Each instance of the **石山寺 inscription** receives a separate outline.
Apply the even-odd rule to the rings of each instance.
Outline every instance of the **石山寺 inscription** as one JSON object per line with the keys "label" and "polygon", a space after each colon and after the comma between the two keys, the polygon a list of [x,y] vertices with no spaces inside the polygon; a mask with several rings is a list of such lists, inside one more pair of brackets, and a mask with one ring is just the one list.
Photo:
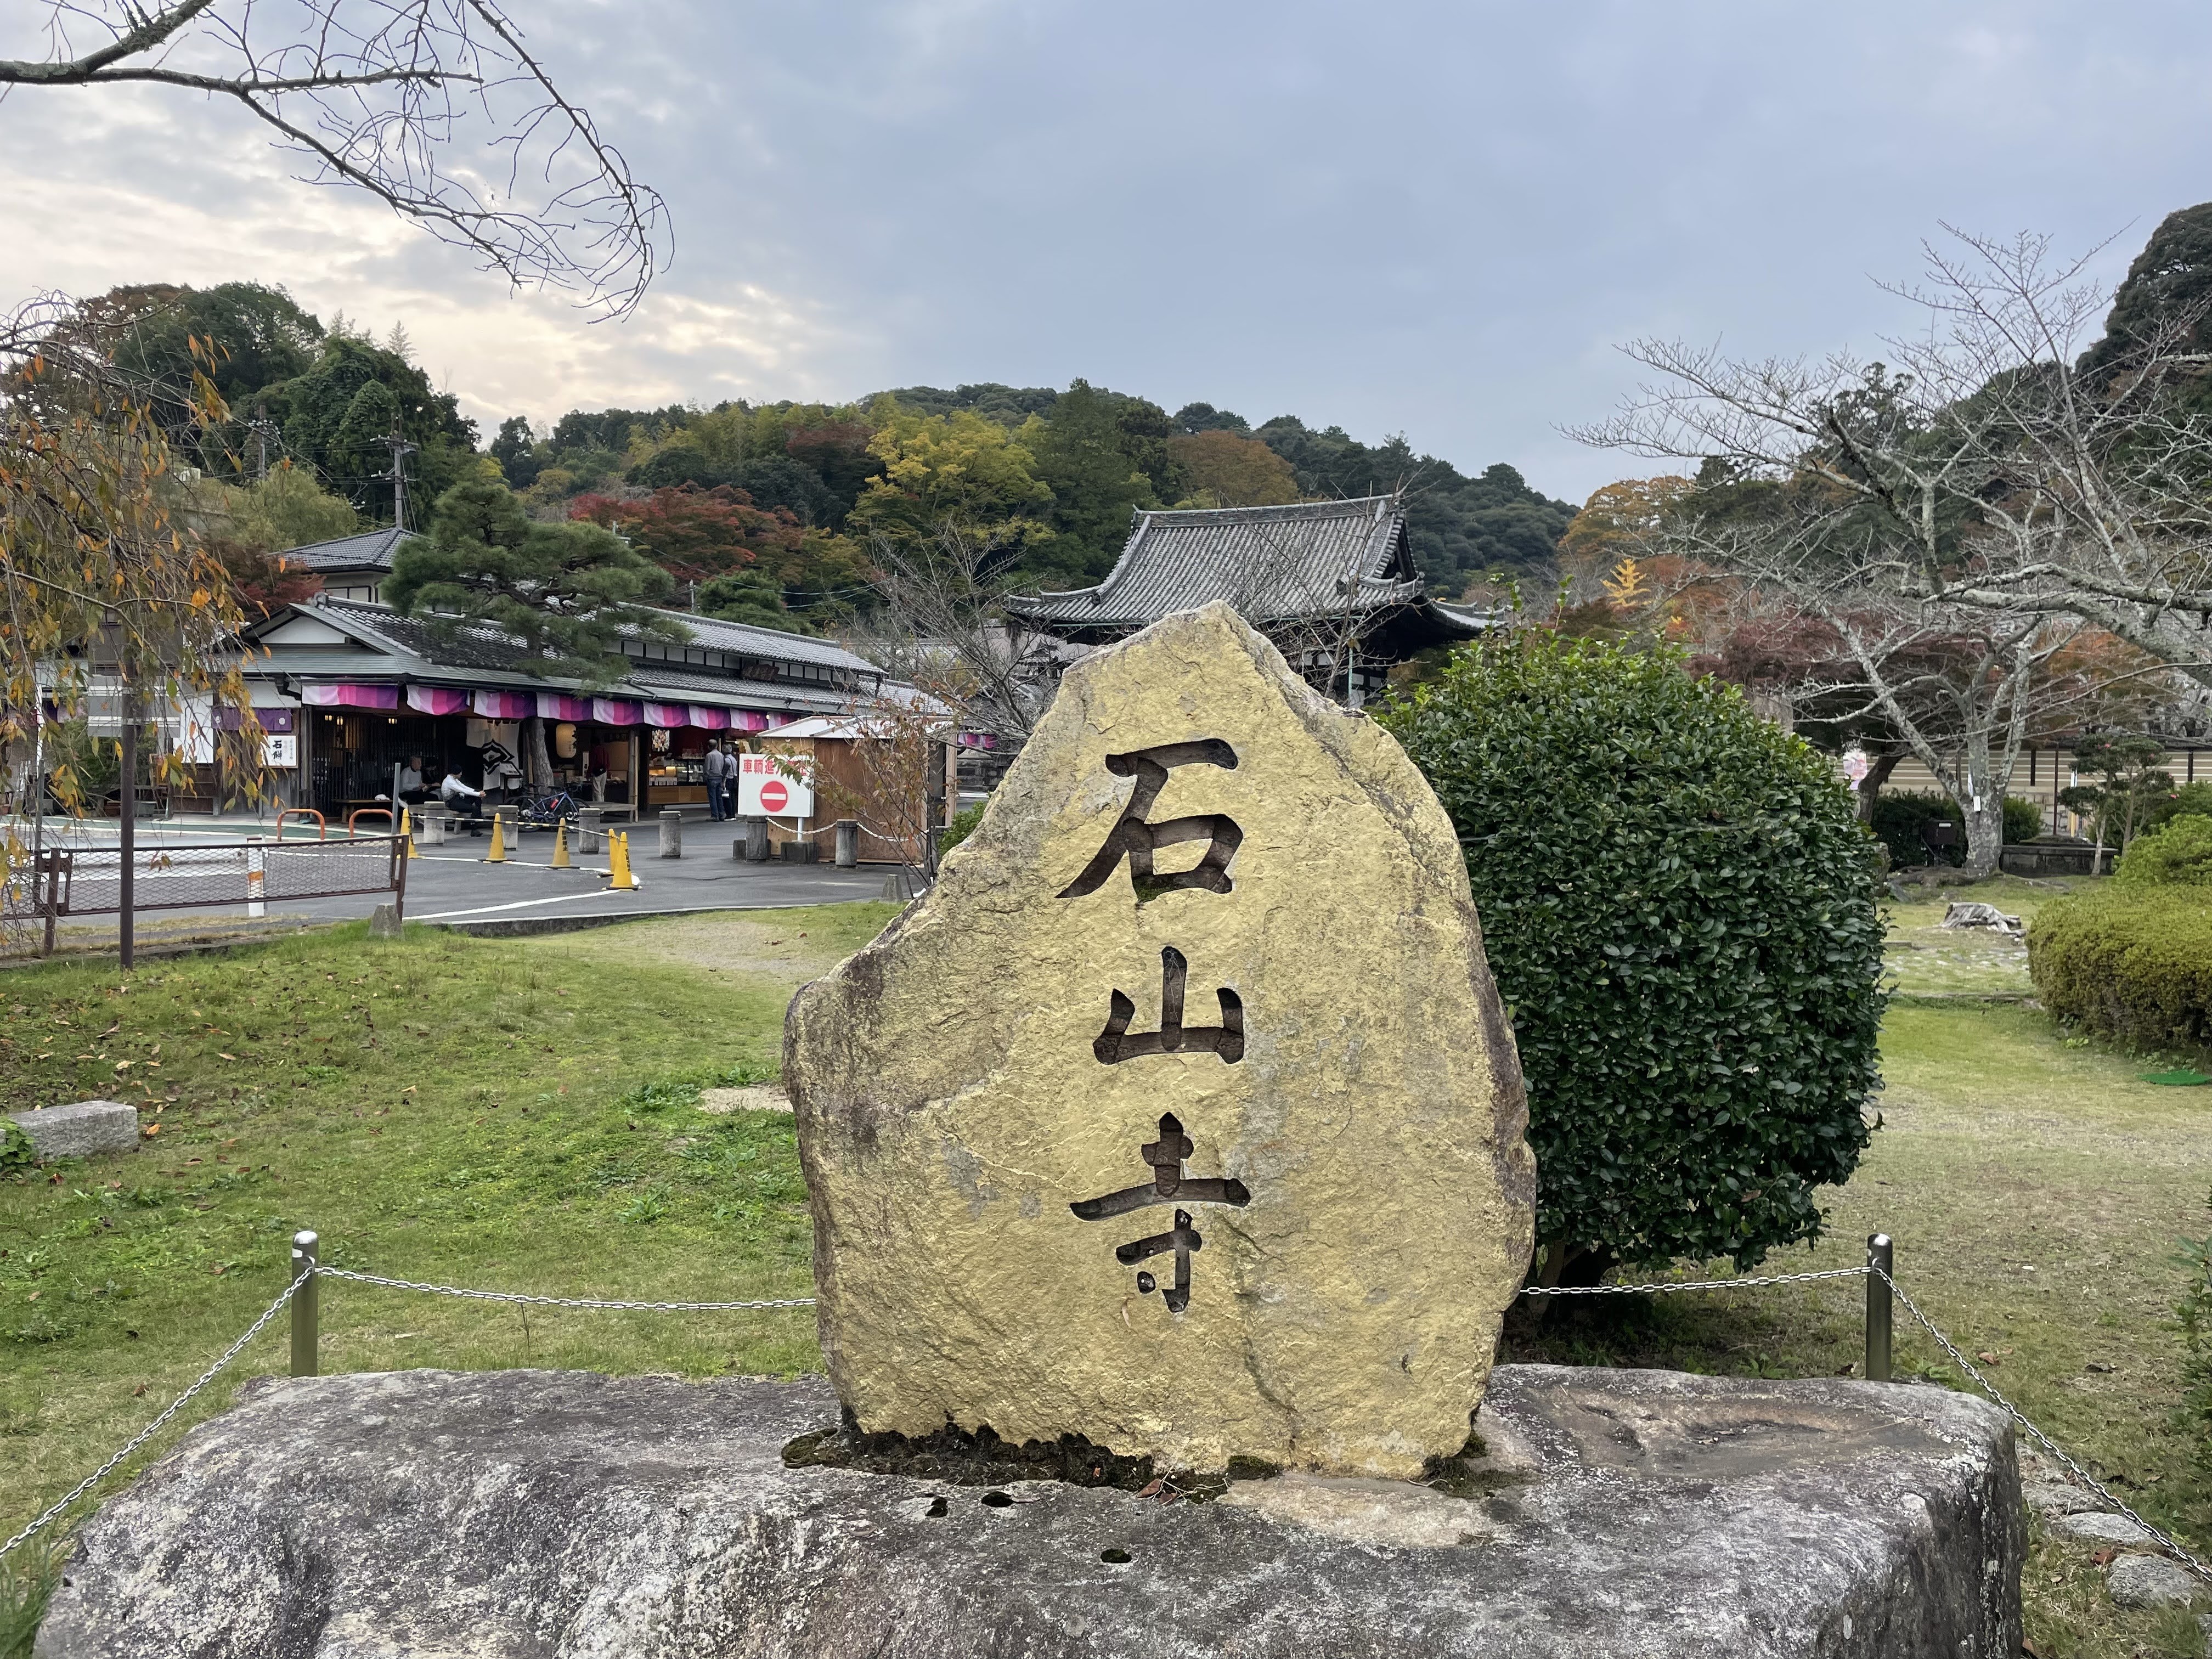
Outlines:
{"label": "\u77f3\u5c71\u5bfa inscription", "polygon": [[1078,665],[935,889],[874,942],[793,1000],[785,1058],[814,1212],[820,1335],[831,1380],[863,1431],[928,1435],[950,1423],[1017,1441],[1077,1434],[1117,1452],[1212,1469],[1240,1455],[1298,1468],[1405,1476],[1461,1446],[1529,1251],[1534,1182],[1519,1074],[1451,825],[1419,774],[1386,732],[1314,693],[1225,605],[1167,619]]}

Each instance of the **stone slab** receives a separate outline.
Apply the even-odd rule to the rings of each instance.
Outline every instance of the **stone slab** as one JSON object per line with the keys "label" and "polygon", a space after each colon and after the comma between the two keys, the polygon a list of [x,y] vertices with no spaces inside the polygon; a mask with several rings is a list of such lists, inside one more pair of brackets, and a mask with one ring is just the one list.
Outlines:
{"label": "stone slab", "polygon": [[2107,1577],[2107,1589],[2115,1605],[2133,1610],[2188,1607],[2206,1598],[2208,1587],[2181,1563],[2164,1555],[2126,1554],[2112,1562]]}
{"label": "stone slab", "polygon": [[201,1426],[87,1523],[34,1651],[40,1659],[380,1658],[430,1654],[485,1658],[955,1659],[987,1655],[1040,1659],[2014,1659],[2025,1527],[2008,1422],[1990,1405],[1931,1387],[1725,1380],[1662,1372],[1498,1366],[1479,1422],[1487,1455],[1456,1497],[1416,1485],[1301,1474],[1234,1484],[1222,1501],[1200,1504],[1043,1481],[988,1489],[781,1462],[785,1443],[835,1421],[836,1400],[821,1379],[705,1382],[556,1372],[404,1373],[255,1382],[237,1408]]}
{"label": "stone slab", "polygon": [[91,1100],[9,1114],[10,1118],[25,1130],[40,1159],[137,1151],[141,1138],[137,1110],[129,1103],[106,1100]]}
{"label": "stone slab", "polygon": [[2147,1529],[2121,1515],[2092,1510],[2052,1515],[2045,1522],[2050,1533],[2075,1541],[2129,1548],[2159,1547],[2155,1537]]}

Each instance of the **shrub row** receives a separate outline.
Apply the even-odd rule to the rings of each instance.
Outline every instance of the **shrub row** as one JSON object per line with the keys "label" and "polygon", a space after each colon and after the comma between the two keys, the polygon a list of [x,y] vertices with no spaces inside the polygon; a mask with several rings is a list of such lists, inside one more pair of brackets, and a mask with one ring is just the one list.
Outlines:
{"label": "shrub row", "polygon": [[[1956,804],[1942,794],[1930,792],[1896,791],[1878,795],[1873,811],[1872,831],[1888,851],[1891,868],[1900,869],[1924,866],[1932,860],[1945,859],[1953,865],[1963,865],[1966,851],[1963,816]],[[2044,831],[2042,810],[2034,800],[2008,796],[2004,802],[2004,842],[2008,844],[2030,842]],[[1941,854],[1927,848],[1922,835],[1923,826],[1938,821],[1960,824],[1960,842]]]}
{"label": "shrub row", "polygon": [[2123,886],[2065,897],[2045,907],[2028,932],[2030,974],[2047,1009],[2057,1018],[2092,1034],[2136,1048],[2212,1048],[2212,890],[2181,885]]}
{"label": "shrub row", "polygon": [[2212,817],[2192,813],[2175,817],[2154,832],[2135,838],[2114,869],[2115,878],[2123,885],[2132,887],[2212,885]]}

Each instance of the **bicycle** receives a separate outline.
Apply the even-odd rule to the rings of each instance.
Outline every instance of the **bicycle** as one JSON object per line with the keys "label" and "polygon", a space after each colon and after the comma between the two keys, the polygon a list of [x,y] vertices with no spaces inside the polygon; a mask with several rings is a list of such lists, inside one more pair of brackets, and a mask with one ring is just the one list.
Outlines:
{"label": "bicycle", "polygon": [[580,804],[564,789],[556,791],[534,801],[526,801],[519,816],[521,823],[538,827],[552,827],[565,820],[574,820],[580,812]]}

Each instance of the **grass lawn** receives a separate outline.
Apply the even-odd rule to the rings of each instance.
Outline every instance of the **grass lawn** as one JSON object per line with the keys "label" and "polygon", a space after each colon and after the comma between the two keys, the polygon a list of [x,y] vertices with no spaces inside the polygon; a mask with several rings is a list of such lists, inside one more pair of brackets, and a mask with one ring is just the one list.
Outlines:
{"label": "grass lawn", "polygon": [[[147,967],[120,993],[112,969],[70,968],[6,974],[0,1091],[9,1106],[126,1093],[161,1132],[140,1153],[0,1184],[0,1528],[11,1531],[139,1426],[280,1289],[289,1232],[315,1225],[337,1264],[449,1283],[693,1300],[807,1294],[807,1232],[788,1117],[696,1111],[696,1086],[772,1073],[788,991],[875,931],[893,906],[695,917],[521,941],[424,936],[376,946],[353,931]],[[2212,1495],[2172,1415],[2179,1397],[2176,1237],[2208,1231],[2212,1092],[2142,1084],[2143,1062],[2067,1043],[2032,1006],[1973,1000],[2025,989],[2023,953],[1992,936],[1941,933],[1942,899],[1893,908],[1893,959],[1903,993],[1886,1023],[1884,1124],[1856,1180],[1833,1197],[1830,1237],[1770,1262],[1772,1272],[1856,1262],[1869,1231],[1896,1237],[1899,1278],[2027,1411],[2154,1520],[2212,1544]],[[816,1363],[810,1315],[529,1315],[331,1283],[324,1287],[325,1369],[547,1364],[629,1370],[790,1373]],[[1863,1291],[1856,1281],[1601,1308],[1582,1304],[1509,1331],[1509,1357],[1778,1376],[1837,1375],[1860,1359]],[[2042,1659],[2203,1653],[2193,1620],[2112,1609],[2087,1548],[2038,1539],[2028,1571],[2029,1632]],[[1955,1385],[1939,1352],[1899,1314],[1899,1372]],[[2019,914],[2071,884],[2005,883],[1972,891]],[[234,1375],[283,1368],[282,1330],[266,1334]]]}
{"label": "grass lawn", "polygon": [[[145,965],[122,991],[112,966],[15,970],[0,980],[0,1104],[10,1109],[98,1096],[134,1100],[153,1135],[136,1155],[73,1162],[0,1185],[0,1534],[11,1533],[148,1420],[283,1287],[290,1233],[313,1226],[334,1265],[447,1284],[643,1298],[744,1299],[811,1295],[810,1235],[788,1114],[699,1112],[697,1085],[774,1077],[789,990],[876,932],[896,907],[848,904],[519,940],[478,940],[415,929],[400,943],[371,944],[362,926],[246,950]],[[544,1365],[712,1373],[795,1373],[817,1363],[810,1311],[684,1316],[514,1310],[326,1282],[322,1291],[325,1370]],[[227,1376],[282,1371],[288,1359],[281,1320]],[[197,1403],[219,1408],[235,1391],[228,1380]]]}

